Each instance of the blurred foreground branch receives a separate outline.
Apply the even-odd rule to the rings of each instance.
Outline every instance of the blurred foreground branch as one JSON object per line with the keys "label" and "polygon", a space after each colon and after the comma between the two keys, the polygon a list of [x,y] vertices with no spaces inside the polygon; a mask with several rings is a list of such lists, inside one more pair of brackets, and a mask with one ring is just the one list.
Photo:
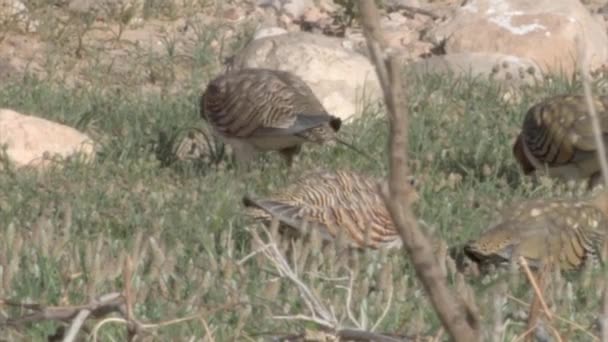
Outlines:
{"label": "blurred foreground branch", "polygon": [[389,56],[387,45],[380,28],[378,11],[373,0],[361,0],[360,5],[361,24],[363,28],[371,58],[376,67],[376,71],[382,88],[390,122],[390,158],[389,185],[388,194],[385,193],[385,201],[406,248],[417,274],[429,296],[434,307],[443,325],[455,341],[475,341],[479,340],[477,316],[460,300],[450,292],[428,240],[419,228],[410,207],[406,177],[409,173],[407,157],[408,123],[407,94],[401,83],[401,68],[398,59],[393,56]]}
{"label": "blurred foreground branch", "polygon": [[[357,328],[344,327],[338,320],[332,307],[325,305],[317,293],[305,283],[291,266],[279,248],[272,232],[277,232],[279,227],[279,220],[272,220],[270,229],[264,228],[266,239],[262,238],[254,228],[249,230],[252,237],[262,248],[255,252],[263,254],[273,265],[281,277],[289,280],[297,286],[300,295],[310,314],[284,315],[274,315],[273,319],[312,322],[323,328],[319,331],[308,331],[312,336],[307,333],[293,336],[285,336],[274,339],[280,341],[301,341],[333,339],[364,342],[368,341],[381,342],[407,342],[412,340],[403,336],[393,336],[366,330],[365,324],[356,320],[349,314],[351,319]],[[345,301],[349,304],[352,293],[353,279],[351,273],[350,284],[347,290],[349,298]],[[380,317],[374,327],[381,321],[386,311]],[[361,321],[368,321],[366,317]],[[247,256],[243,261],[251,257]],[[350,306],[346,310],[350,312]]]}

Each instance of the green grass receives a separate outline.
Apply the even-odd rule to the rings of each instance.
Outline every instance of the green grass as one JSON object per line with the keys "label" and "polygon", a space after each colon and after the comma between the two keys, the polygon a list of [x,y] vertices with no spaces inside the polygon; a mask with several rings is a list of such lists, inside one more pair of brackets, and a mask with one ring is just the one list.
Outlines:
{"label": "green grass", "polygon": [[[91,165],[69,160],[44,173],[8,169],[0,173],[0,298],[56,305],[85,303],[93,296],[123,289],[122,271],[125,255],[130,254],[135,262],[133,281],[136,317],[145,322],[159,322],[200,313],[218,341],[259,337],[262,333],[296,333],[314,324],[273,319],[273,315],[309,314],[293,283],[277,277],[278,273],[260,254],[241,265],[236,263],[255,249],[246,228],[252,226],[242,214],[241,197],[247,192],[263,194],[288,183],[294,177],[316,166],[331,169],[347,167],[372,175],[386,175],[387,126],[383,113],[369,113],[343,128],[343,137],[382,161],[378,165],[342,147],[306,147],[292,173],[285,172],[282,161],[275,153],[261,156],[247,182],[237,182],[228,157],[217,167],[191,161],[180,161],[166,165],[161,162],[170,149],[164,136],[172,137],[183,127],[204,126],[198,115],[198,79],[175,95],[148,96],[128,87],[119,92],[105,91],[101,85],[73,90],[31,76],[0,88],[0,105],[79,128],[94,137],[101,145],[96,161]],[[579,91],[580,86],[559,79],[544,87],[524,90],[520,104],[505,103],[497,86],[477,80],[432,76],[409,81],[411,119],[410,136],[411,169],[420,182],[421,199],[413,208],[431,234],[442,238],[451,246],[463,243],[490,225],[503,204],[523,198],[569,194],[577,192],[549,181],[534,182],[522,175],[511,153],[511,143],[527,108],[541,97],[562,92]],[[300,241],[296,244],[298,268],[303,280],[317,291],[345,325],[353,326],[345,311],[349,269],[355,277],[352,308],[359,321],[363,308],[370,327],[381,316],[392,288],[392,305],[377,330],[402,334],[435,334],[440,325],[403,252],[368,252],[348,258]],[[589,329],[598,312],[601,284],[594,274],[587,283],[572,277],[556,281],[551,293],[557,313]],[[472,286],[485,330],[492,332],[495,300],[509,294],[530,303],[531,294],[522,276],[504,276],[491,282],[467,279],[467,286],[449,271],[450,284],[460,291]],[[151,330],[157,340],[184,339],[207,335],[201,319],[196,319]],[[43,322],[16,328],[0,326],[1,335],[14,339],[41,340],[55,331],[56,323]],[[125,327],[116,323],[104,325],[98,332],[101,340],[124,340]],[[508,299],[502,307],[504,318],[527,309]],[[2,307],[2,318],[14,318],[27,313],[21,309]],[[525,330],[522,323],[508,325],[506,341]],[[590,340],[582,332],[569,332],[570,340]],[[570,326],[556,323],[563,333]]]}

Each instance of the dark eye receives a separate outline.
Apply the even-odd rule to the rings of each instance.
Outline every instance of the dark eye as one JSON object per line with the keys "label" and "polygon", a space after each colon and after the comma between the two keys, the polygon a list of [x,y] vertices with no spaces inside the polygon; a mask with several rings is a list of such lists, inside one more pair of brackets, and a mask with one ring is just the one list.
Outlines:
{"label": "dark eye", "polygon": [[215,95],[220,93],[220,88],[217,84],[213,83],[210,83],[207,88],[207,91],[206,91],[208,94]]}
{"label": "dark eye", "polygon": [[409,177],[408,181],[409,185],[413,187],[416,186],[417,183],[415,178],[412,176],[410,177]]}

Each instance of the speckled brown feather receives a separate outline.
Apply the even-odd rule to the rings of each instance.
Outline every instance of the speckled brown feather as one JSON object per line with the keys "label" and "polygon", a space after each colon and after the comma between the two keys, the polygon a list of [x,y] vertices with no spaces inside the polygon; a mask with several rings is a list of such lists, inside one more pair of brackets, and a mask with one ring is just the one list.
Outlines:
{"label": "speckled brown feather", "polygon": [[249,68],[239,70],[222,75],[210,81],[201,98],[201,116],[211,124],[215,132],[230,143],[241,142],[251,146],[253,151],[282,150],[289,154],[298,152],[301,144],[305,142],[322,143],[334,139],[341,126],[341,120],[329,114],[307,84],[300,78],[288,72],[268,69]]}
{"label": "speckled brown feather", "polygon": [[[535,170],[547,168],[549,175],[565,179],[587,179],[597,176],[601,168],[597,159],[592,127],[583,96],[575,95],[561,95],[548,98],[530,108],[526,114],[521,131],[513,147],[513,153],[525,174],[529,174]],[[608,97],[595,97],[595,104],[605,141],[608,140]]]}
{"label": "speckled brown feather", "polygon": [[605,214],[605,206],[599,207],[598,204],[604,202],[595,200],[587,201],[580,201],[560,199],[548,200],[530,200],[517,204],[504,211],[502,221],[481,234],[479,238],[466,244],[464,250],[469,257],[479,263],[491,263],[496,264],[507,263],[511,261],[516,262],[519,256],[525,257],[531,266],[538,267],[542,261],[559,265],[562,270],[574,270],[579,269],[588,262],[595,263],[604,263],[606,256],[606,238],[608,227],[608,220]]}
{"label": "speckled brown feather", "polygon": [[[292,184],[263,199],[254,199],[250,196],[245,196],[243,202],[248,208],[248,214],[259,219],[270,221],[273,217],[278,219],[282,224],[294,228],[302,234],[315,228],[325,240],[333,240],[340,234],[348,239],[348,243],[351,247],[388,248],[401,246],[401,239],[396,231],[382,198],[378,190],[378,180],[350,171],[341,170],[336,172],[322,171],[310,172]],[[413,200],[417,198],[416,192],[412,188]]]}

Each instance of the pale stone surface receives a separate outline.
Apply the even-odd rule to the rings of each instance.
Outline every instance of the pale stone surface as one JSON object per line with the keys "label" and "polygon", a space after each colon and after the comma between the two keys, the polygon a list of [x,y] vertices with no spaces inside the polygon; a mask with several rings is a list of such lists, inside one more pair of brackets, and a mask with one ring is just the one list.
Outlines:
{"label": "pale stone surface", "polygon": [[288,33],[288,31],[282,28],[274,26],[275,27],[264,27],[257,30],[254,35],[254,40],[275,36],[283,34]]}
{"label": "pale stone surface", "polygon": [[545,71],[571,73],[576,67],[577,46],[575,38],[581,38],[587,48],[589,66],[592,70],[598,68],[608,60],[608,40],[605,25],[591,15],[585,7],[577,0],[470,0],[456,11],[454,17],[430,31],[426,38],[437,44],[445,40],[445,50],[447,54],[473,52],[499,53],[527,58],[535,62]]}
{"label": "pale stone surface", "polygon": [[299,76],[307,83],[329,112],[345,120],[350,117],[361,113],[365,106],[381,98],[381,90],[372,64],[366,57],[342,46],[343,40],[341,39],[302,32],[295,32],[259,39],[252,42],[236,56],[234,67],[238,69],[244,67],[259,67],[289,71]]}
{"label": "pale stone surface", "polygon": [[68,5],[68,9],[75,14],[93,13],[100,18],[107,18],[116,19],[120,17],[124,17],[126,13],[129,13],[130,18],[129,23],[131,25],[143,22],[144,0],[71,0]]}
{"label": "pale stone surface", "polygon": [[89,137],[73,128],[37,117],[22,114],[10,109],[0,109],[0,146],[7,146],[7,156],[17,167],[28,166],[43,167],[47,165],[46,158],[58,155],[65,158],[80,151],[89,161],[93,158],[95,150],[94,144]]}
{"label": "pale stone surface", "polygon": [[39,25],[38,21],[31,20],[29,10],[25,5],[23,1],[17,0],[0,0],[0,21],[12,23],[22,30],[26,32],[33,33],[37,31]]}
{"label": "pale stone surface", "polygon": [[258,6],[265,7],[273,7],[278,11],[287,15],[293,19],[301,17],[308,9],[315,6],[314,0],[257,0],[256,2]]}
{"label": "pale stone surface", "polygon": [[532,85],[542,80],[541,70],[534,62],[525,58],[494,53],[457,53],[428,58],[411,64],[411,67],[414,71],[422,73],[452,73],[456,75],[469,75],[473,77],[481,77],[485,79],[497,81],[503,84],[517,87],[523,85]]}

